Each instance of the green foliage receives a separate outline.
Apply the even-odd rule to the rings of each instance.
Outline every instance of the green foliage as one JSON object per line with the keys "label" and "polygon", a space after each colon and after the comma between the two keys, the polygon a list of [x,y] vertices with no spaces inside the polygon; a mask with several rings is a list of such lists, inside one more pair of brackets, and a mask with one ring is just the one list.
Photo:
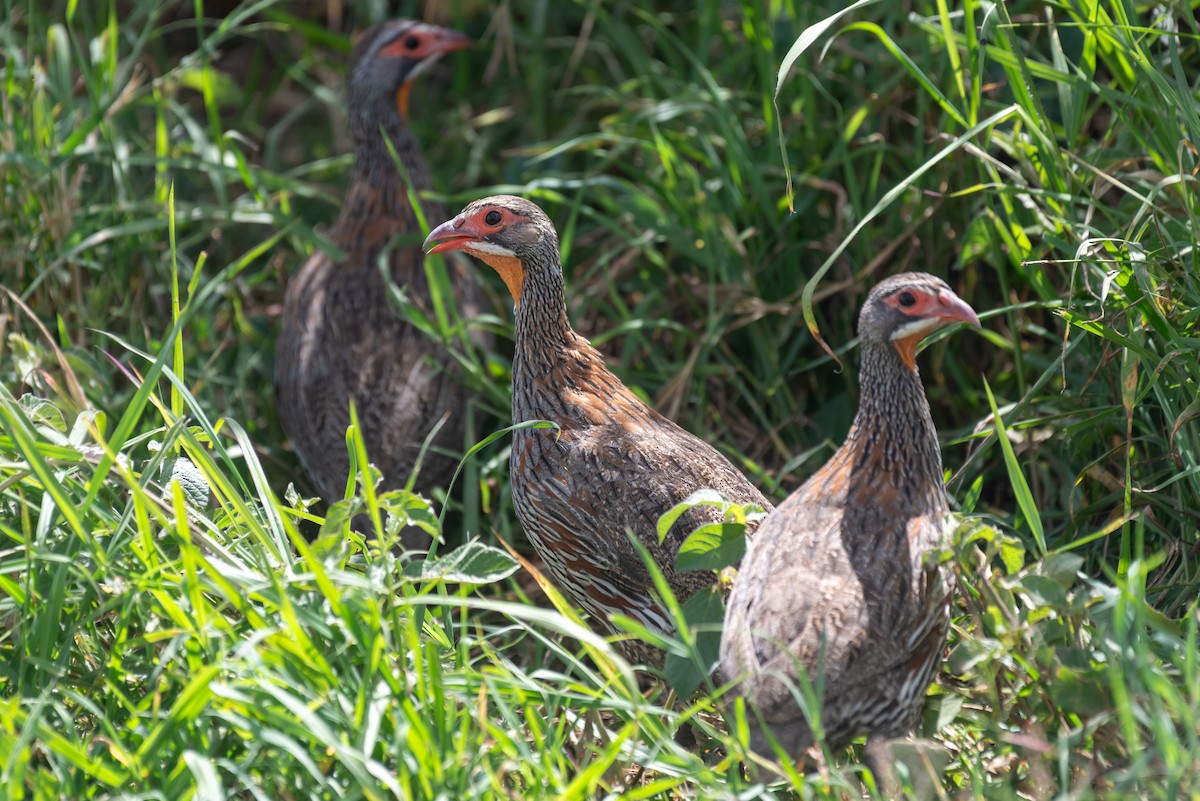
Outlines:
{"label": "green foliage", "polygon": [[[933,344],[920,359],[962,523],[953,557],[960,589],[951,647],[920,732],[937,744],[902,763],[914,796],[996,798],[1192,797],[1200,784],[1197,517],[1200,504],[1198,203],[1200,38],[1189,8],[1078,0],[1056,3],[791,3],[463,3],[399,5],[467,31],[479,46],[446,59],[413,92],[413,122],[450,207],[496,190],[523,193],[543,205],[561,230],[571,317],[637,394],[719,447],[777,500],[817,467],[848,428],[856,394],[853,343],[858,304],[877,277],[908,268],[943,274],[984,319],[984,330]],[[5,2],[0,42],[0,712],[0,798],[593,798],[862,798],[864,775],[852,750],[823,767],[768,762],[745,751],[746,710],[705,675],[714,658],[720,598],[702,595],[679,607],[676,639],[625,628],[668,649],[667,672],[688,697],[643,696],[631,667],[552,590],[535,587],[499,543],[527,553],[507,492],[507,355],[456,352],[477,395],[480,430],[449,498],[376,491],[370,456],[352,427],[350,497],[314,505],[273,415],[271,352],[286,275],[325,242],[349,161],[340,87],[350,31],[378,20],[380,3]],[[684,565],[709,570],[736,558],[745,510],[732,509],[729,524],[689,539]],[[445,307],[414,322],[447,342],[478,326],[511,339],[508,299],[495,281],[495,313],[463,322]],[[392,552],[402,523],[443,538],[429,561]],[[366,540],[350,522],[365,513],[382,537]]]}

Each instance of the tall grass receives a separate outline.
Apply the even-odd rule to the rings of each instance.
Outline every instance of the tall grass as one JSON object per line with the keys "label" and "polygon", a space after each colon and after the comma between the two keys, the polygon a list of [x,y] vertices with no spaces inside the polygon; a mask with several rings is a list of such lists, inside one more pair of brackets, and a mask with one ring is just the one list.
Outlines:
{"label": "tall grass", "polygon": [[[954,558],[961,588],[949,654],[906,769],[912,797],[1039,798],[1193,797],[1198,780],[1197,511],[1200,507],[1197,214],[1199,52],[1195,17],[1185,9],[1113,2],[868,4],[825,25],[842,6],[802,4],[534,3],[399,5],[472,33],[478,47],[447,59],[413,94],[414,122],[450,207],[499,189],[528,195],[546,208],[562,232],[571,316],[636,392],[728,453],[768,493],[780,498],[821,463],[848,428],[856,394],[854,328],[858,305],[876,278],[907,268],[943,274],[984,317],[984,331],[933,345],[920,359],[961,521]],[[738,716],[708,684],[688,700],[640,689],[629,665],[501,548],[528,552],[508,501],[506,436],[492,439],[467,461],[458,527],[440,530],[441,499],[373,493],[361,441],[350,435],[366,507],[440,531],[446,542],[430,562],[400,558],[348,528],[355,501],[315,506],[273,416],[270,355],[286,275],[323,242],[349,162],[340,89],[350,30],[378,20],[378,3],[336,4],[5,1],[0,108],[0,712],[0,798],[594,798],[858,798],[877,792],[850,752],[807,766],[769,764],[745,751]],[[503,428],[508,362],[505,345],[470,371],[489,430]],[[507,298],[494,282],[495,314],[476,323],[509,333]]]}

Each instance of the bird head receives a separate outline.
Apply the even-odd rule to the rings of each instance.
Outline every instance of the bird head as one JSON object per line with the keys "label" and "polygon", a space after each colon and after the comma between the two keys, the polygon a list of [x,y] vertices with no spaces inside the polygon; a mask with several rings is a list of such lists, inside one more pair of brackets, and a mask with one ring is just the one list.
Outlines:
{"label": "bird head", "polygon": [[423,246],[430,254],[460,250],[475,256],[493,268],[505,282],[515,303],[519,304],[527,269],[553,269],[550,263],[557,258],[558,248],[557,234],[551,221],[537,205],[523,198],[502,195],[477,200],[468,205],[455,217],[432,230]]}
{"label": "bird head", "polygon": [[859,335],[864,342],[891,343],[907,366],[915,371],[916,347],[925,337],[949,323],[960,321],[979,327],[979,319],[973,309],[956,295],[945,281],[925,273],[904,273],[887,278],[874,287],[862,309],[859,321]]}
{"label": "bird head", "polygon": [[430,67],[443,54],[467,48],[471,43],[470,39],[459,32],[433,25],[406,19],[395,19],[372,27],[361,36],[351,53],[347,78],[348,103],[352,109],[372,110],[392,101],[404,120],[408,120],[408,96],[414,79]]}

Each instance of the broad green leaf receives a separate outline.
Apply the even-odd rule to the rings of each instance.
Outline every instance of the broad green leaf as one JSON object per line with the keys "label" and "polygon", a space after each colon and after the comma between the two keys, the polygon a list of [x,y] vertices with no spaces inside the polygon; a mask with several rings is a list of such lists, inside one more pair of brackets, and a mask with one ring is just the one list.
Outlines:
{"label": "broad green leaf", "polygon": [[211,497],[211,491],[203,474],[187,457],[176,457],[164,461],[162,471],[166,481],[173,481],[178,482],[188,503],[198,509],[205,509],[209,504]]}
{"label": "broad green leaf", "polygon": [[719,570],[739,563],[746,550],[745,524],[740,523],[713,523],[701,527],[692,532],[681,546],[676,562],[676,568],[681,571],[700,570]]}
{"label": "broad green leaf", "polygon": [[1077,554],[1069,553],[1050,553],[1036,565],[1035,572],[1056,582],[1064,588],[1074,585],[1084,564],[1083,558]]}
{"label": "broad green leaf", "polygon": [[1017,537],[1001,537],[999,553],[1008,575],[1012,575],[1023,569],[1025,560],[1025,546]]}
{"label": "broad green leaf", "polygon": [[664,540],[671,528],[682,515],[694,507],[703,505],[720,507],[724,508],[729,506],[729,502],[721,493],[711,489],[703,489],[694,492],[662,515],[657,524],[657,533],[660,544]]}
{"label": "broad green leaf", "polygon": [[414,577],[424,580],[441,580],[446,582],[470,584],[487,584],[502,580],[513,574],[519,567],[518,562],[503,550],[473,540],[439,558],[409,563],[416,568]]}
{"label": "broad green leaf", "polygon": [[441,530],[438,518],[434,512],[429,500],[409,490],[393,490],[380,494],[378,498],[379,509],[387,515],[384,523],[386,535],[391,538],[397,537],[401,529],[407,526],[415,526],[436,539],[440,537]]}
{"label": "broad green leaf", "polygon": [[722,625],[724,618],[724,604],[717,587],[708,587],[694,594],[682,607],[683,616],[694,635],[693,652],[686,657],[672,651],[667,654],[664,667],[668,682],[680,699],[687,699],[699,688],[718,660]]}

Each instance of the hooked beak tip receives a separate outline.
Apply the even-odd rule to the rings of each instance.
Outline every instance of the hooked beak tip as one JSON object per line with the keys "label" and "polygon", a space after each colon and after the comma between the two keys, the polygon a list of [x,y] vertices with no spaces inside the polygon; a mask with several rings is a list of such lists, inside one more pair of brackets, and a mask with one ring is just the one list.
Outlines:
{"label": "hooked beak tip", "polygon": [[965,322],[976,328],[981,328],[979,317],[972,307],[952,292],[941,292],[940,297],[944,307],[943,317],[948,320]]}
{"label": "hooked beak tip", "polygon": [[455,229],[454,220],[450,220],[438,226],[431,231],[422,245],[422,249],[427,255],[431,255],[462,248],[467,242],[475,241],[476,237]]}

